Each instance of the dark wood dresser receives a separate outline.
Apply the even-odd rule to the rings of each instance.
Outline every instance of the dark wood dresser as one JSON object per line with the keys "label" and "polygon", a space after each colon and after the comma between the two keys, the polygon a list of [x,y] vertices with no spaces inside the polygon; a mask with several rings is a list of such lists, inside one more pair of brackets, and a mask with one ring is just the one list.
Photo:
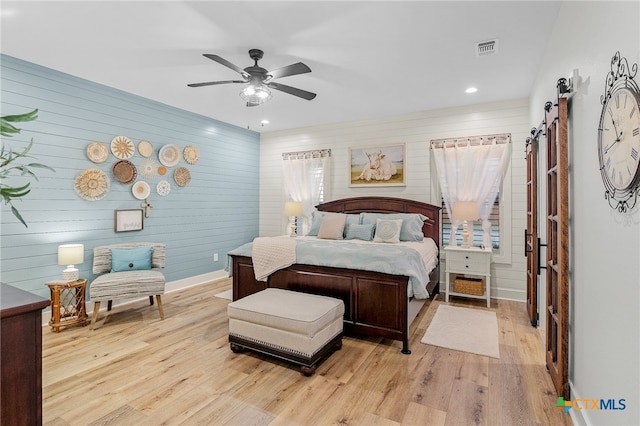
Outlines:
{"label": "dark wood dresser", "polygon": [[42,425],[42,309],[50,305],[50,301],[36,295],[0,282],[0,368],[1,372],[0,393],[0,425]]}

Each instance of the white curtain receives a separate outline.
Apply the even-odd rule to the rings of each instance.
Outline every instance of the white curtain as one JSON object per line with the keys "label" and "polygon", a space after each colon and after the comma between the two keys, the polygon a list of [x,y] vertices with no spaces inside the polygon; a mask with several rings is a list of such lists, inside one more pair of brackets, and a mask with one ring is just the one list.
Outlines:
{"label": "white curtain", "polygon": [[[502,135],[482,136],[460,139],[436,140],[431,142],[431,149],[434,157],[446,210],[451,218],[453,203],[457,201],[473,201],[477,203],[484,233],[483,238],[484,247],[491,247],[489,215],[501,187],[503,178],[507,169],[511,155],[510,134]],[[455,245],[455,237],[457,229],[461,222],[452,220],[452,226],[449,244]]]}
{"label": "white curtain", "polygon": [[311,217],[316,205],[328,199],[330,190],[329,185],[331,173],[331,150],[318,150],[283,154],[283,176],[285,201],[297,201],[302,203],[305,220]]}

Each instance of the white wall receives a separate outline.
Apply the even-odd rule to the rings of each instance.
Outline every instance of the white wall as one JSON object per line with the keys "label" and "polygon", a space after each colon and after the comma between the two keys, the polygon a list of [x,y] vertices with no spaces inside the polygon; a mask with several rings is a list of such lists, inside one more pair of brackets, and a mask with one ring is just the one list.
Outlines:
{"label": "white wall", "polygon": [[544,102],[555,98],[555,85],[558,78],[567,77],[577,68],[579,78],[569,107],[570,165],[570,343],[570,382],[572,399],[626,399],[626,409],[618,411],[590,410],[572,410],[576,424],[640,425],[640,360],[640,291],[640,225],[640,205],[628,214],[620,214],[609,207],[604,198],[604,189],[600,175],[597,152],[597,130],[601,111],[600,96],[604,94],[605,78],[610,69],[610,59],[617,50],[633,64],[639,61],[640,2],[564,2],[531,95],[531,127],[541,123]]}
{"label": "white wall", "polygon": [[[526,172],[524,154],[525,141],[530,132],[528,99],[521,99],[466,107],[436,110],[380,119],[336,124],[261,134],[260,171],[260,235],[264,236],[284,234],[286,230],[286,219],[283,214],[281,154],[285,152],[327,148],[332,150],[332,193],[327,200],[349,197],[369,195],[391,196],[412,199],[439,205],[440,200],[433,187],[436,176],[432,171],[428,144],[431,139],[499,133],[511,133],[513,145],[511,167],[512,191],[511,208],[512,216],[511,231],[512,255],[508,264],[494,264],[492,270],[492,297],[498,297],[526,301],[525,271],[526,267],[523,251],[523,230],[525,226],[525,178]],[[394,143],[407,143],[407,187],[350,188],[349,183],[348,148]]]}

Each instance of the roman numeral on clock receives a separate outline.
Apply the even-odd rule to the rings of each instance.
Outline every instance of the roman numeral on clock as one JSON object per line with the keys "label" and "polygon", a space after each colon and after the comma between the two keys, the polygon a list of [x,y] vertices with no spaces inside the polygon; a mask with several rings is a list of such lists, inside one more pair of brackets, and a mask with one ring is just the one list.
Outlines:
{"label": "roman numeral on clock", "polygon": [[634,137],[639,135],[640,133],[640,128],[635,128],[634,130],[633,128],[632,134]]}
{"label": "roman numeral on clock", "polygon": [[634,148],[632,148],[631,152],[631,156],[636,162],[638,159],[638,151]]}

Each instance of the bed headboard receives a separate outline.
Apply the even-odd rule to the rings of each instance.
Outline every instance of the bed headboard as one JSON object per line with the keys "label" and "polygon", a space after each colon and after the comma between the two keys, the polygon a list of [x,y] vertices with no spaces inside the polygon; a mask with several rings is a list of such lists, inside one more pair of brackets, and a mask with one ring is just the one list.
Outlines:
{"label": "bed headboard", "polygon": [[427,237],[432,238],[440,248],[440,207],[433,205],[413,200],[389,197],[368,196],[366,197],[355,197],[336,200],[324,203],[315,207],[320,211],[334,212],[352,214],[364,212],[381,213],[420,213],[427,217],[423,225],[423,234]]}

